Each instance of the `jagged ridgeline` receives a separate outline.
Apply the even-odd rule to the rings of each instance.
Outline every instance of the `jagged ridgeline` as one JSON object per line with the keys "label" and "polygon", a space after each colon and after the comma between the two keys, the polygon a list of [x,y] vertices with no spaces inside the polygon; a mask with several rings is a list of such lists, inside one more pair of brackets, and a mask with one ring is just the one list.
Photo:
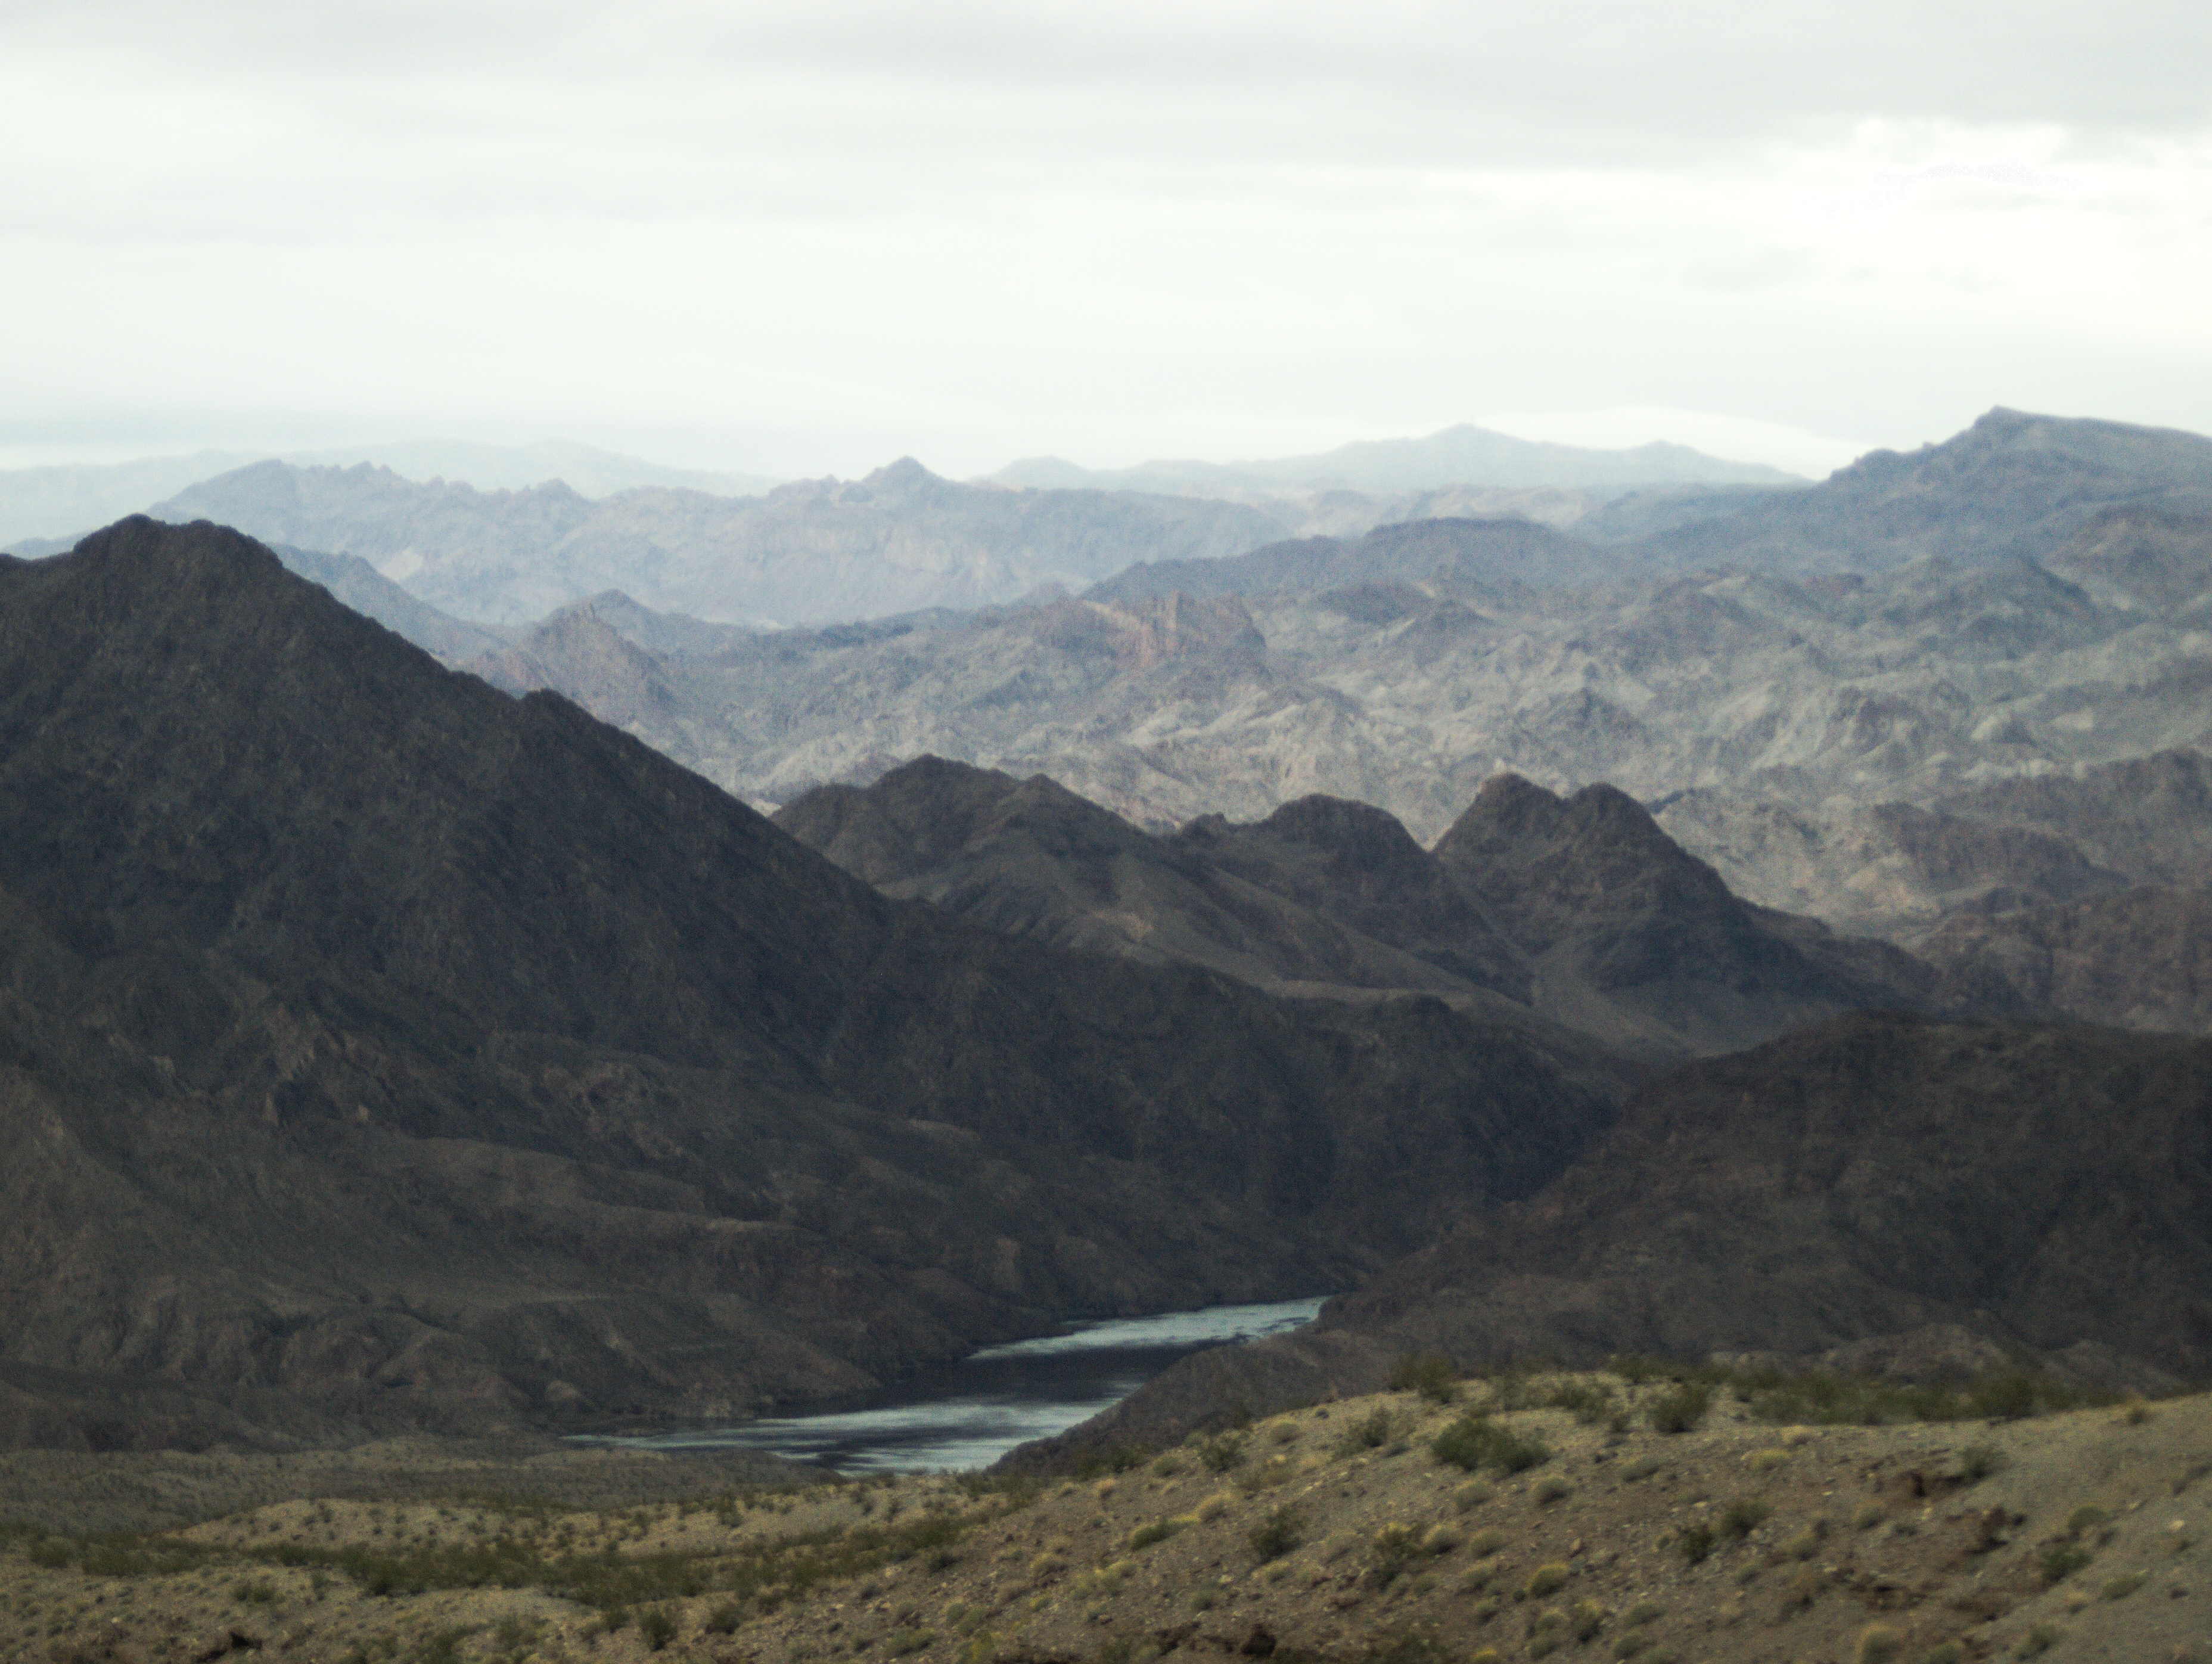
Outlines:
{"label": "jagged ridgeline", "polygon": [[140,1444],[750,1408],[772,1397],[847,1391],[1073,1311],[1123,1311],[1341,1287],[1428,1240],[1466,1205],[1534,1193],[1600,1128],[1608,1105],[1521,1036],[1430,1001],[1287,1003],[1191,965],[1142,965],[1014,939],[874,891],[714,786],[550,694],[515,700],[437,663],[223,528],[131,519],[46,562],[0,561],[0,1432],[15,1440]]}

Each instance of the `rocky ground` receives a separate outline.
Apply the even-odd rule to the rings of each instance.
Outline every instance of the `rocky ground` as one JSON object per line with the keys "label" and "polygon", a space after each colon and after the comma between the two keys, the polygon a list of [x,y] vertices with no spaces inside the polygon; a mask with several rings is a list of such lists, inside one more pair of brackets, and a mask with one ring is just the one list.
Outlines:
{"label": "rocky ground", "polygon": [[[253,1653],[270,1659],[798,1663],[840,1658],[1130,1663],[1173,1654],[1421,1664],[1516,1659],[1754,1661],[2212,1660],[2212,1397],[2100,1406],[2036,1418],[1844,1425],[1818,1417],[1941,1407],[1945,1398],[1896,1389],[1840,1399],[1721,1380],[1700,1417],[1694,1383],[1601,1375],[1501,1380],[1323,1404],[1080,1478],[919,1477],[732,1491],[729,1472],[663,1462],[694,1494],[580,1509],[560,1491],[589,1461],[477,1466],[407,1496],[331,1497],[303,1470],[290,1497],[167,1533],[92,1537],[14,1527],[0,1550],[0,1657],[151,1664]],[[186,1458],[18,1459],[0,1472],[0,1515],[23,1517],[76,1466]],[[651,1458],[599,1458],[607,1485]]]}

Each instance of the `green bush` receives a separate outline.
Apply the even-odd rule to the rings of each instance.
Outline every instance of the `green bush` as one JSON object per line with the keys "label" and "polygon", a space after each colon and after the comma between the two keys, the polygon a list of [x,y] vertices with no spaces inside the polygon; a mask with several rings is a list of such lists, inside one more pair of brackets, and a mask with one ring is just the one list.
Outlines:
{"label": "green bush", "polygon": [[1486,1468],[1503,1473],[1516,1473],[1549,1461],[1553,1452],[1540,1442],[1501,1427],[1483,1415],[1464,1415],[1438,1434],[1431,1445],[1431,1452],[1437,1461],[1471,1472]]}
{"label": "green bush", "polygon": [[1672,1435],[1689,1432],[1700,1424],[1711,1409],[1712,1388],[1703,1382],[1684,1382],[1657,1396],[1645,1408],[1647,1423],[1655,1431]]}
{"label": "green bush", "polygon": [[675,1637],[678,1625],[672,1614],[664,1608],[654,1606],[641,1613],[638,1621],[640,1633],[650,1651],[663,1651]]}
{"label": "green bush", "polygon": [[1753,1498],[1739,1498],[1730,1503],[1721,1516],[1720,1531],[1725,1537],[1739,1540],[1748,1537],[1769,1515],[1771,1510],[1766,1503]]}
{"label": "green bush", "polygon": [[1378,1407],[1346,1427],[1338,1442],[1339,1454],[1350,1455],[1386,1447],[1401,1436],[1401,1424],[1387,1407]]}
{"label": "green bush", "polygon": [[1449,1356],[1432,1352],[1409,1356],[1400,1360],[1388,1382],[1392,1391],[1413,1391],[1429,1402],[1449,1406],[1458,1399],[1460,1371]]}
{"label": "green bush", "polygon": [[1262,1563],[1275,1560],[1299,1547],[1304,1541],[1304,1521],[1299,1509],[1288,1505],[1274,1509],[1267,1516],[1253,1526],[1247,1533],[1247,1540],[1253,1552]]}
{"label": "green bush", "polygon": [[1370,1557],[1371,1572],[1378,1586],[1386,1587],[1423,1555],[1419,1532],[1410,1525],[1395,1522],[1381,1527],[1370,1543]]}

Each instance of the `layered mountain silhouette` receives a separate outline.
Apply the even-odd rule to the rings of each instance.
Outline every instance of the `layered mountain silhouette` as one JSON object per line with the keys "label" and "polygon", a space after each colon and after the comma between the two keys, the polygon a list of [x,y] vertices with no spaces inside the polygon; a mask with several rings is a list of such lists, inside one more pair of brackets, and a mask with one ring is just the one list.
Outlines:
{"label": "layered mountain silhouette", "polygon": [[[1286,1003],[1199,969],[1075,956],[883,897],[722,793],[553,695],[514,700],[435,662],[223,528],[129,520],[52,561],[0,562],[0,1404],[13,1436],[127,1443],[620,1413],[730,1414],[773,1399],[850,1390],[1076,1311],[1120,1312],[1344,1284],[1487,1198],[1532,1193],[1604,1122],[1610,1107],[1515,1031],[1427,1000]],[[153,1385],[172,1391],[160,1415],[119,1412]]]}
{"label": "layered mountain silhouette", "polygon": [[478,490],[466,484],[416,482],[378,466],[307,468],[266,461],[193,485],[151,510],[165,520],[214,519],[268,541],[359,556],[430,604],[471,622],[520,624],[611,588],[652,607],[724,622],[812,621],[1009,601],[1046,585],[1079,587],[1139,559],[1237,554],[1279,536],[1279,523],[1250,507],[1206,501],[1098,491],[1018,492],[945,481],[907,458],[856,481],[806,481],[738,498],[668,488],[638,488],[594,501],[557,481],[519,490]]}
{"label": "layered mountain silhouette", "polygon": [[1176,592],[1201,597],[1362,591],[1426,583],[1455,592],[1511,592],[1528,586],[1560,587],[1602,582],[1618,574],[1619,558],[1576,537],[1525,519],[1440,518],[1376,528],[1358,538],[1312,537],[1271,544],[1244,555],[1202,561],[1142,562],[1085,591],[1087,599],[1118,604]]}
{"label": "layered mountain silhouette", "polygon": [[1971,561],[2041,556],[2112,507],[2199,519],[2212,510],[2212,440],[2179,430],[2033,414],[1997,407],[1951,439],[1909,452],[1873,452],[1807,490],[1712,500],[1717,513],[1646,538],[1646,556],[1671,565],[1725,565],[1773,572],[1807,573],[1881,569],[1930,556]]}
{"label": "layered mountain silhouette", "polygon": [[1027,780],[928,757],[890,772],[869,787],[826,786],[777,811],[777,823],[892,896],[919,897],[1003,931],[1152,963],[1192,962],[1277,991],[1414,990],[1460,998],[1472,1010],[1501,1015],[1501,999],[1556,1025],[1656,1057],[1740,1047],[1849,1009],[1927,1007],[1940,998],[1936,973],[1894,946],[1838,938],[1815,921],[1747,906],[1621,793],[1598,786],[1563,799],[1510,774],[1491,781],[1433,850],[1425,852],[1393,817],[1369,805],[1318,795],[1300,799],[1253,825],[1204,817],[1172,835],[1149,835],[1041,775]]}
{"label": "layered mountain silhouette", "polygon": [[991,477],[999,483],[1029,487],[1076,487],[1203,494],[1271,488],[1395,492],[1466,484],[1511,488],[1550,487],[1600,490],[1698,483],[1792,486],[1799,477],[1766,466],[1716,459],[1686,446],[1661,441],[1616,450],[1525,440],[1465,423],[1415,438],[1353,442],[1324,452],[1240,463],[1159,460],[1114,470],[1087,470],[1055,457],[1017,461]]}

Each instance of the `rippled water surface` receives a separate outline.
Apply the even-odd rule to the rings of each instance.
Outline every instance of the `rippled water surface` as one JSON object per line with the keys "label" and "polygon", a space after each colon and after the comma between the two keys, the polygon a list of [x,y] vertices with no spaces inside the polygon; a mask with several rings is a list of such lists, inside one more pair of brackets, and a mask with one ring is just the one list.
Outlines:
{"label": "rippled water surface", "polygon": [[1065,1334],[992,1347],[908,1384],[870,1406],[841,1412],[759,1420],[735,1426],[608,1438],[597,1442],[645,1448],[750,1448],[854,1473],[908,1470],[963,1470],[987,1466],[1017,1444],[1057,1433],[1110,1406],[1182,1357],[1207,1346],[1285,1332],[1313,1320],[1325,1296],[1278,1303],[1231,1306],[1082,1325]]}

